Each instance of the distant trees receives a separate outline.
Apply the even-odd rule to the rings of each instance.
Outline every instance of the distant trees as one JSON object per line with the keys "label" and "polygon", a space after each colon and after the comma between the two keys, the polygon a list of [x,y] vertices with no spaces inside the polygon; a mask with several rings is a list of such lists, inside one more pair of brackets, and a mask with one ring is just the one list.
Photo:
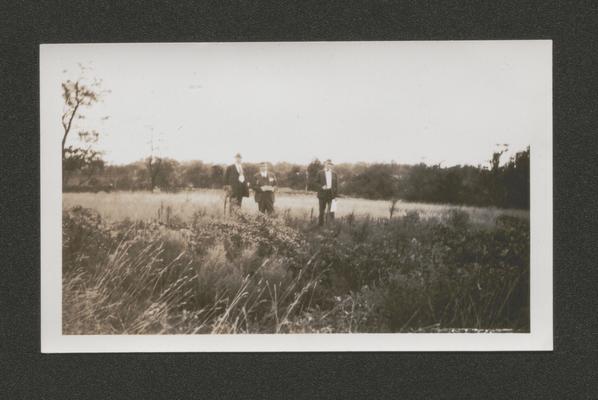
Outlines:
{"label": "distant trees", "polygon": [[529,147],[525,151],[516,153],[514,157],[503,167],[500,174],[501,179],[498,185],[504,189],[505,193],[503,197],[503,203],[519,208],[529,209],[530,205],[530,152]]}
{"label": "distant trees", "polygon": [[[334,167],[339,177],[339,194],[346,196],[397,201],[401,199],[408,201],[521,208],[529,208],[530,160],[530,151],[528,147],[500,165],[500,156],[493,156],[486,166],[462,166],[442,167],[438,165],[403,165],[394,163],[354,164],[340,164]],[[87,165],[97,167],[95,175],[99,185],[109,185],[119,190],[145,190],[159,187],[164,190],[178,190],[184,188],[221,188],[225,166],[195,161],[181,163],[170,159],[152,157],[143,161],[123,166],[109,166],[101,168],[104,163],[86,161]],[[273,166],[280,187],[286,187],[298,190],[317,190],[316,178],[323,164],[316,159],[306,166],[288,163],[279,163]],[[252,179],[259,169],[259,164],[245,163],[244,168],[247,178]],[[82,178],[87,167],[76,166]],[[67,168],[79,158],[75,158],[65,164]],[[86,153],[78,153],[77,157],[88,157]]]}
{"label": "distant trees", "polygon": [[215,165],[211,166],[211,177],[210,186],[208,187],[217,188],[221,188],[223,185],[224,173],[224,169],[222,166],[218,165]]}
{"label": "distant trees", "polygon": [[108,166],[104,169],[106,178],[109,180],[108,184],[113,186],[116,190],[138,190],[145,189],[147,185],[146,186],[145,168],[142,162],[131,164],[124,166]]}
{"label": "distant trees", "polygon": [[212,180],[212,169],[205,165],[200,161],[193,161],[187,165],[183,165],[181,168],[182,170],[182,174],[181,178],[185,185],[184,186],[188,187],[207,188],[211,186]]}
{"label": "distant trees", "polygon": [[94,175],[102,171],[104,167],[104,162],[101,157],[101,153],[90,148],[74,148],[72,145],[62,151],[65,155],[63,161],[63,178],[64,182],[68,182],[73,173],[79,173],[79,186],[91,183]]}
{"label": "distant trees", "polygon": [[153,190],[156,188],[167,190],[175,190],[184,186],[183,181],[181,178],[184,172],[177,161],[170,159],[151,156],[146,159],[147,174],[149,190]]}
{"label": "distant trees", "polygon": [[175,190],[184,186],[181,176],[182,170],[179,162],[171,159],[162,159],[161,167],[156,182],[159,187],[168,190]]}
{"label": "distant trees", "polygon": [[308,176],[307,172],[298,165],[290,166],[290,169],[283,176],[282,174],[280,179],[284,182],[286,181],[286,187],[298,190],[307,190]]}
{"label": "distant trees", "polygon": [[318,174],[323,168],[323,164],[316,157],[307,167],[307,190],[317,191],[319,189],[317,180]]}
{"label": "distant trees", "polygon": [[499,151],[494,154],[490,162],[490,168],[467,166],[457,166],[446,168],[421,164],[410,166],[399,182],[399,197],[408,201],[443,203],[522,208],[529,208],[529,187],[530,181],[529,158],[530,152],[529,147],[525,150],[517,153],[501,167],[499,163],[500,157]]}
{"label": "distant trees", "polygon": [[341,178],[341,182],[345,182],[341,186],[341,193],[352,194],[361,197],[372,199],[391,199],[398,196],[399,180],[399,169],[397,165],[393,164],[384,164],[376,163],[370,165],[361,172],[354,175],[349,180]]}

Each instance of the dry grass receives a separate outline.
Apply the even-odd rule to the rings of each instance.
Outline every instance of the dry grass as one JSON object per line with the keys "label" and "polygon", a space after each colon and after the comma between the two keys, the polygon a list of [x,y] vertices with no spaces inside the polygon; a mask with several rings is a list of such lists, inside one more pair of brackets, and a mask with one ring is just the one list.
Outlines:
{"label": "dry grass", "polygon": [[[191,220],[194,214],[199,211],[208,215],[217,216],[223,214],[223,192],[219,190],[202,189],[190,192],[168,193],[135,192],[91,193],[63,193],[63,208],[67,209],[76,206],[94,209],[105,219],[115,221],[127,219],[144,221],[157,219],[159,210],[167,212],[185,221]],[[506,215],[529,219],[529,212],[522,210],[507,210],[495,208],[486,208],[418,203],[398,202],[394,214],[398,217],[403,216],[412,211],[417,211],[422,218],[443,218],[451,210],[461,210],[467,212],[474,223],[493,224],[497,216]],[[305,218],[316,217],[318,212],[318,202],[314,193],[290,193],[282,192],[277,194],[275,206],[277,212],[287,212],[294,217]],[[338,202],[337,216],[341,217],[352,214],[358,217],[365,216],[376,218],[388,218],[391,204],[387,201],[352,198],[340,198]],[[257,205],[252,197],[243,199],[243,210],[257,214]]]}
{"label": "dry grass", "polygon": [[390,202],[343,198],[336,222],[320,229],[315,224],[317,200],[313,194],[281,193],[277,201],[278,217],[265,217],[258,214],[253,199],[245,200],[244,212],[223,218],[222,192],[213,190],[181,193],[151,193],[133,192],[64,194],[63,228],[63,333],[68,334],[259,333],[409,332],[447,329],[506,330],[529,331],[529,215],[524,211],[402,203],[389,220]]}

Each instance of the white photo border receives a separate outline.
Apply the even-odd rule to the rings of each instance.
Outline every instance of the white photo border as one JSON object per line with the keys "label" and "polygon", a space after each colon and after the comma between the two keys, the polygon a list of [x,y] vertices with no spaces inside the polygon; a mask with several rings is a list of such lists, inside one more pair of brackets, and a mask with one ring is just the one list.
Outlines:
{"label": "white photo border", "polygon": [[[62,194],[61,141],[59,135],[45,134],[50,123],[58,123],[62,105],[52,96],[52,69],[58,64],[61,50],[75,51],[79,46],[157,46],[193,46],[195,43],[176,44],[156,43],[151,44],[53,44],[40,46],[40,158],[41,234],[41,352],[46,353],[124,352],[299,352],[306,351],[321,352],[356,351],[553,351],[553,264],[552,243],[553,239],[552,168],[552,97],[543,100],[551,121],[545,121],[548,131],[531,137],[530,150],[530,333],[453,333],[291,334],[179,335],[62,335]],[[521,41],[545,48],[552,72],[552,40],[547,40]],[[268,42],[265,46],[282,43]],[[439,42],[411,42],[424,44]],[[552,94],[552,79],[549,83]],[[475,41],[478,45],[485,41]]]}

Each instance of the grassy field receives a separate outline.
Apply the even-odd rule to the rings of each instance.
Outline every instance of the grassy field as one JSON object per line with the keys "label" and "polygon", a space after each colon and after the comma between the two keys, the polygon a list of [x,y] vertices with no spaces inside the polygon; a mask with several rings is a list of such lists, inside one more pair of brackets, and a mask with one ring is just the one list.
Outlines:
{"label": "grassy field", "polygon": [[70,334],[322,333],[353,332],[444,332],[529,331],[529,213],[522,211],[407,203],[398,203],[393,219],[389,218],[390,202],[342,198],[335,222],[319,229],[316,224],[317,200],[312,193],[279,193],[276,203],[277,213],[273,218],[260,215],[252,198],[244,200],[243,212],[232,216],[223,216],[222,191],[204,190],[180,193],[117,192],[113,193],[65,193],[63,199],[63,333]]}
{"label": "grassy field", "polygon": [[[80,206],[96,210],[105,218],[114,221],[127,219],[138,220],[149,220],[158,218],[158,211],[162,219],[168,209],[169,215],[189,221],[196,212],[217,216],[223,215],[223,192],[219,190],[202,189],[197,191],[173,193],[130,192],[98,193],[64,193],[63,204],[65,208]],[[468,213],[473,223],[493,224],[498,216],[505,215],[529,219],[529,212],[522,210],[505,210],[494,208],[484,208],[416,203],[398,202],[395,207],[394,216],[404,216],[410,212],[417,212],[423,218],[444,218],[452,210],[458,210]],[[318,201],[314,193],[299,193],[279,192],[276,198],[275,208],[278,213],[288,213],[294,217],[309,219],[317,218],[318,208]],[[349,198],[339,198],[336,216],[343,217],[352,214],[357,217],[389,218],[390,201]],[[243,210],[250,213],[258,213],[257,205],[252,197],[243,199]]]}

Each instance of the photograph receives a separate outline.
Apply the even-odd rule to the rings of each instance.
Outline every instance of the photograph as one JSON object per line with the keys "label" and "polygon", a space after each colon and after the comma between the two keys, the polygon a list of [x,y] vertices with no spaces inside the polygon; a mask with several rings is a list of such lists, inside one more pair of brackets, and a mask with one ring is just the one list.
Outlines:
{"label": "photograph", "polygon": [[449,351],[552,350],[552,42],[548,40],[483,41],[287,42],[44,44],[40,46],[41,232],[42,236],[41,315],[43,352],[162,351]]}

